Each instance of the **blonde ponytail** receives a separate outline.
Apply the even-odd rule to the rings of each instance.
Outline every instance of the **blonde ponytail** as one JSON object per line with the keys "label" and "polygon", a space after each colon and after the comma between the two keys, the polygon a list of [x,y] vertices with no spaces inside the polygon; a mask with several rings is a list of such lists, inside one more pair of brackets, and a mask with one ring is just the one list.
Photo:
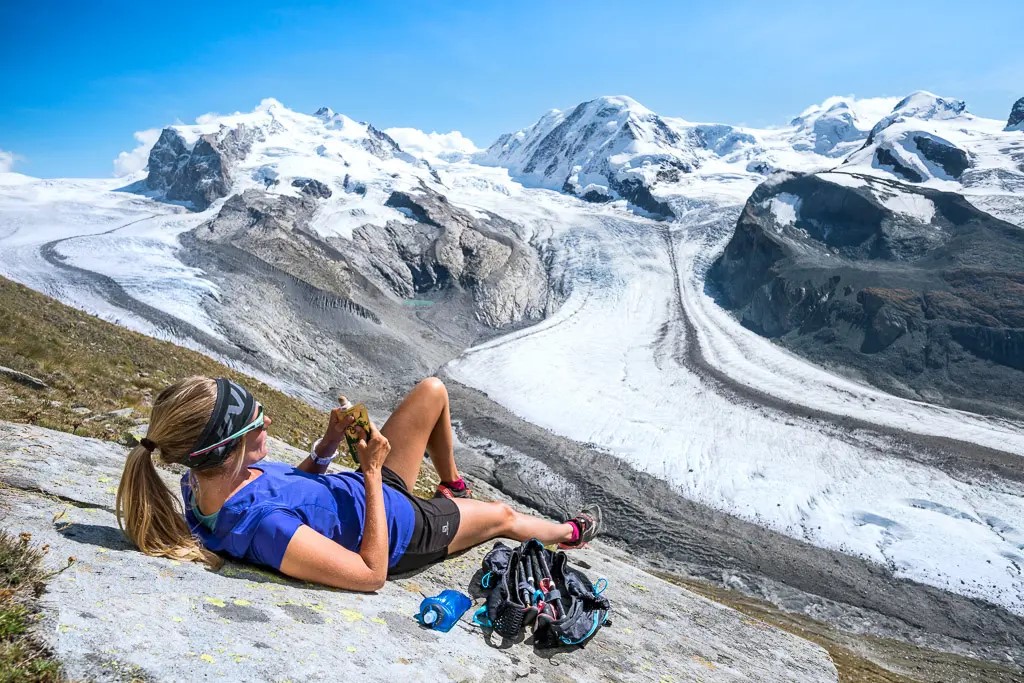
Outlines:
{"label": "blonde ponytail", "polygon": [[[152,460],[155,454],[140,444],[133,448],[127,457],[115,501],[118,524],[131,541],[145,554],[205,563],[212,568],[218,568],[223,562],[217,555],[205,549],[197,538],[192,534],[184,517],[181,503],[160,478]],[[154,445],[165,463],[186,464],[190,450],[199,438],[213,410],[216,394],[215,380],[203,377],[190,377],[171,385],[158,396],[154,404],[145,443]]]}
{"label": "blonde ponytail", "polygon": [[179,560],[203,562],[215,569],[223,563],[219,557],[205,549],[192,534],[184,518],[181,504],[161,479],[152,461],[150,452],[140,445],[132,449],[127,458],[115,502],[119,526],[142,553],[153,556],[161,556]]}

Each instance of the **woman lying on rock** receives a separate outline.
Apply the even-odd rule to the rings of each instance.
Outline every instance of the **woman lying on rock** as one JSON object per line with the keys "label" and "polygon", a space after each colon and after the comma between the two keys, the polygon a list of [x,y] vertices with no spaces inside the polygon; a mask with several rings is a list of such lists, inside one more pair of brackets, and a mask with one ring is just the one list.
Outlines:
{"label": "woman lying on rock", "polygon": [[[357,443],[360,471],[324,474],[353,419],[337,408],[332,411],[326,432],[299,467],[264,460],[268,450],[266,429],[273,422],[250,392],[231,380],[192,377],[173,384],[157,396],[146,437],[129,453],[115,502],[120,526],[137,547],[145,554],[221,564],[217,552],[277,569],[288,576],[346,589],[372,591],[381,587],[389,574],[408,572],[499,536],[579,547],[597,535],[601,511],[592,505],[572,519],[559,524],[522,514],[503,503],[474,500],[455,467],[447,390],[436,377],[418,383],[379,431],[371,423],[368,436]],[[181,483],[185,514],[158,475],[151,458],[156,451],[163,462],[188,466]],[[412,494],[426,450],[443,482],[433,500],[422,499]]]}

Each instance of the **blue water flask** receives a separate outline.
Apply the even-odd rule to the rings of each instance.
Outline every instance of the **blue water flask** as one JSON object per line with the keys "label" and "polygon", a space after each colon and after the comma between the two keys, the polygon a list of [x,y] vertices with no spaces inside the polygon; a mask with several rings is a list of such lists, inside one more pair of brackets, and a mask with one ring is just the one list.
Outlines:
{"label": "blue water flask", "polygon": [[473,603],[470,597],[456,590],[446,589],[436,596],[425,598],[421,603],[419,612],[416,616],[417,620],[426,627],[444,632],[448,632]]}

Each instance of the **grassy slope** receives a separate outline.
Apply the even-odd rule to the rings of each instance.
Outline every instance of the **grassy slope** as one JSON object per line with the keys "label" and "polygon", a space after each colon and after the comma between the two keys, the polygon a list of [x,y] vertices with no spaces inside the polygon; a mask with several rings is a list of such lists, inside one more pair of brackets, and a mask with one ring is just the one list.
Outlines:
{"label": "grassy slope", "polygon": [[[147,417],[154,396],[173,381],[189,375],[225,376],[240,381],[256,394],[274,420],[273,435],[299,448],[308,448],[327,423],[322,413],[305,404],[198,353],[127,330],[88,315],[6,279],[0,278],[0,364],[43,380],[51,388],[39,391],[0,376],[0,419],[33,424],[62,431],[127,443],[136,417]],[[107,413],[127,408],[136,409],[132,417],[114,417]]]}
{"label": "grassy slope", "polygon": [[36,617],[35,600],[42,590],[47,577],[42,562],[46,549],[33,546],[29,534],[23,534],[17,538],[0,529],[0,683],[50,683],[62,680],[60,665],[31,634],[31,627]]}
{"label": "grassy slope", "polygon": [[[274,419],[273,435],[303,450],[323,431],[325,415],[301,402],[195,352],[127,330],[71,308],[20,285],[0,277],[0,364],[39,378],[51,387],[47,390],[32,389],[0,376],[0,419],[31,424],[129,444],[135,417],[146,417],[153,397],[165,386],[178,378],[194,374],[231,377],[240,381],[256,393]],[[830,652],[845,683],[908,683],[914,681],[944,680],[949,671],[970,672],[985,681],[1010,681],[1015,674],[1004,668],[891,641],[846,635],[809,618],[783,613],[772,606],[731,591],[667,576],[663,576],[714,600],[820,644]],[[428,496],[437,476],[426,467],[416,492]],[[110,416],[110,411],[133,407],[135,414],[129,417]],[[899,662],[895,666],[883,667],[876,663],[880,658]],[[6,569],[0,564],[0,587]],[[5,681],[0,663],[0,683]]]}

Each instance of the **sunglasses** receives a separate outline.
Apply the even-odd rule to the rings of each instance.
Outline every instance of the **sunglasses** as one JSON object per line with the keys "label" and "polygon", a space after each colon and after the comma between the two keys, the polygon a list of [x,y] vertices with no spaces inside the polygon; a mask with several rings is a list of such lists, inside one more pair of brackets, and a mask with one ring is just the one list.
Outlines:
{"label": "sunglasses", "polygon": [[258,410],[257,415],[252,422],[248,424],[238,431],[221,441],[205,448],[196,451],[189,454],[189,457],[194,457],[202,455],[231,442],[236,439],[252,431],[263,429],[265,424],[264,410],[262,405],[258,404]]}

